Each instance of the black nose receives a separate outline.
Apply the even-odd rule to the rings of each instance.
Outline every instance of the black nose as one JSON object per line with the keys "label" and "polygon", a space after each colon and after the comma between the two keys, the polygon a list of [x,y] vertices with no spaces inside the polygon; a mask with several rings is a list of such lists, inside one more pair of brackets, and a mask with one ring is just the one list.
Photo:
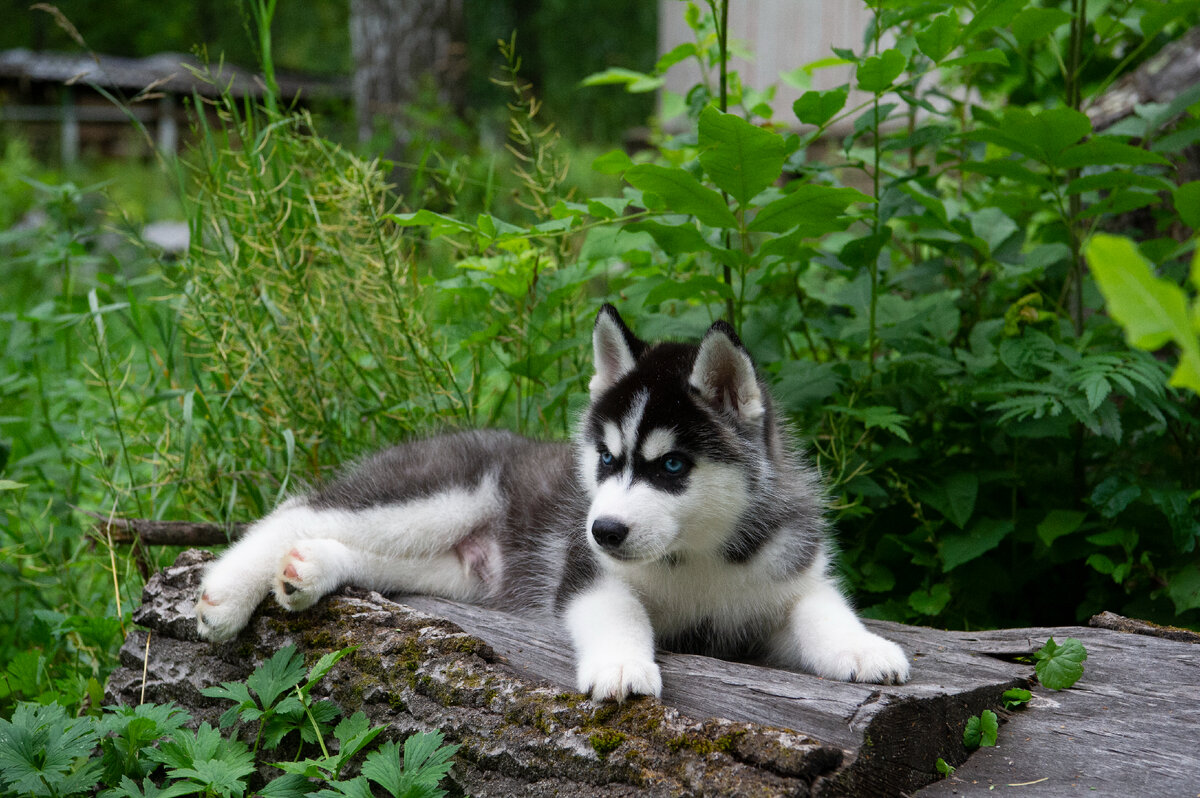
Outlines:
{"label": "black nose", "polygon": [[612,550],[618,548],[628,536],[630,529],[623,523],[611,518],[597,518],[592,525],[592,536],[601,547]]}

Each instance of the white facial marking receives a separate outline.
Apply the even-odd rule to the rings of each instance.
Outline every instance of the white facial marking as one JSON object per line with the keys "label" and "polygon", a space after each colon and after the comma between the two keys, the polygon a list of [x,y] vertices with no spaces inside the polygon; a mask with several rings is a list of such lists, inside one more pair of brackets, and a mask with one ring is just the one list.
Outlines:
{"label": "white facial marking", "polygon": [[675,449],[675,437],[673,431],[663,428],[656,428],[647,434],[641,445],[641,457],[647,461],[655,461]]}
{"label": "white facial marking", "polygon": [[636,394],[621,422],[621,435],[624,446],[622,451],[636,452],[637,433],[649,399],[649,394],[646,390]]}
{"label": "white facial marking", "polygon": [[613,422],[609,421],[604,423],[604,445],[611,454],[615,457],[620,457],[624,449],[623,440],[620,428]]}

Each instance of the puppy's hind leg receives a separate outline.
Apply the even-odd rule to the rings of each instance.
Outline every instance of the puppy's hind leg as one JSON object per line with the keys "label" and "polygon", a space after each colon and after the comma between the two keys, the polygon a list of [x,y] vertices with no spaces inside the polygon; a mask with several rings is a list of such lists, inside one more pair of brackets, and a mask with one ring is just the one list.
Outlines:
{"label": "puppy's hind leg", "polygon": [[493,546],[486,541],[471,540],[469,545],[460,545],[442,553],[415,557],[381,557],[376,553],[329,538],[299,540],[282,557],[274,576],[273,589],[276,600],[284,608],[293,611],[306,609],[324,596],[345,584],[386,592],[403,592],[426,593],[463,601],[477,600],[487,593],[491,579],[498,566]]}

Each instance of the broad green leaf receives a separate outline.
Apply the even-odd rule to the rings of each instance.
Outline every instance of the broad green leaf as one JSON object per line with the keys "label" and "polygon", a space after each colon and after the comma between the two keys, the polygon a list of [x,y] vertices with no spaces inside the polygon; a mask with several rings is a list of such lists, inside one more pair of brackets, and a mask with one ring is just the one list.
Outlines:
{"label": "broad green leaf", "polygon": [[1162,156],[1144,149],[1117,141],[1110,137],[1097,137],[1065,149],[1055,160],[1055,166],[1068,169],[1089,166],[1112,165],[1137,165],[1146,164],[1169,165],[1169,161]]}
{"label": "broad green leaf", "polygon": [[968,532],[945,536],[941,542],[940,549],[944,573],[949,571],[968,561],[975,559],[994,548],[1013,531],[1014,525],[1012,519],[992,519],[984,518],[977,522]]}
{"label": "broad green leaf", "polygon": [[962,530],[974,511],[979,485],[978,476],[970,472],[954,472],[939,484],[920,492],[918,497],[930,504]]}
{"label": "broad green leaf", "polygon": [[1168,191],[1174,189],[1174,184],[1160,177],[1140,174],[1126,170],[1116,169],[1109,171],[1086,175],[1073,180],[1067,185],[1066,192],[1069,195],[1098,190],[1110,190],[1131,187],[1146,188],[1156,192],[1161,191]]}
{"label": "broad green leaf", "polygon": [[719,193],[706,187],[688,172],[679,168],[666,167],[654,164],[641,164],[628,169],[624,177],[629,183],[644,192],[652,193],[660,197],[672,212],[693,215],[703,223],[722,228],[737,228],[737,220]]}
{"label": "broad green leaf", "polygon": [[1075,684],[1084,672],[1083,662],[1088,658],[1086,650],[1080,641],[1074,638],[1068,638],[1058,645],[1052,636],[1043,647],[1033,655],[1036,660],[1035,671],[1039,681],[1043,686],[1053,690],[1064,690]]}
{"label": "broad green leaf", "polygon": [[1032,691],[1021,688],[1012,688],[1002,693],[1002,700],[1006,709],[1011,709],[1022,705],[1029,702],[1032,697]]}
{"label": "broad green leaf", "polygon": [[1091,130],[1091,122],[1085,114],[1068,108],[1053,108],[1034,114],[1021,108],[1008,108],[999,126],[985,127],[967,134],[968,139],[990,142],[1027,156],[1042,163],[1055,164],[1060,154],[1069,147],[1081,141]]}
{"label": "broad green leaf", "polygon": [[660,57],[655,66],[655,71],[660,74],[664,73],[671,67],[691,57],[699,55],[699,51],[695,42],[686,42],[675,47],[670,51]]}
{"label": "broad green leaf", "polygon": [[881,93],[889,88],[904,70],[908,62],[906,57],[898,49],[888,49],[879,55],[867,58],[857,67],[856,76],[858,86],[861,90],[870,93]]}
{"label": "broad green leaf", "polygon": [[623,229],[631,233],[648,233],[664,252],[670,255],[675,255],[692,252],[709,251],[712,247],[690,220],[680,225],[670,225],[648,220],[625,225]]}
{"label": "broad green leaf", "polygon": [[963,743],[966,748],[973,750],[982,746],[987,747],[995,746],[998,738],[998,716],[991,710],[983,710],[980,715],[969,718],[964,730]]}
{"label": "broad green leaf", "polygon": [[1090,504],[1103,516],[1107,518],[1114,518],[1127,508],[1132,502],[1140,497],[1143,489],[1138,485],[1129,483],[1122,478],[1114,475],[1103,480],[1093,491],[1089,499]]}
{"label": "broad green leaf", "polygon": [[592,170],[604,174],[619,174],[632,167],[634,163],[627,153],[620,149],[614,149],[594,159],[592,163]]}
{"label": "broad green leaf", "polygon": [[[1178,186],[1173,192],[1173,204],[1180,217],[1187,225],[1195,230],[1200,229],[1200,181],[1192,181]],[[1200,280],[1196,280],[1196,285],[1200,288]]]}
{"label": "broad green leaf", "polygon": [[1009,62],[1004,52],[996,47],[983,50],[973,51],[966,54],[944,62],[942,67],[956,67],[980,64],[991,64],[1007,66]]}
{"label": "broad green leaf", "polygon": [[[853,202],[870,201],[870,197],[853,188],[833,187],[810,183],[799,186],[795,191],[769,203],[760,209],[748,226],[749,231],[785,233],[798,225],[821,228],[837,219]],[[844,229],[843,224],[829,229]]]}
{"label": "broad green leaf", "polygon": [[948,583],[937,583],[927,590],[922,589],[912,592],[908,599],[909,606],[916,611],[925,615],[935,616],[941,613],[951,598],[951,591]]}
{"label": "broad green leaf", "polygon": [[848,85],[825,91],[808,91],[803,94],[793,104],[793,111],[801,123],[819,126],[823,125],[836,115],[845,105],[849,90]]}
{"label": "broad green leaf", "polygon": [[971,221],[972,230],[978,238],[987,244],[988,250],[986,254],[990,256],[1003,243],[1020,229],[1016,222],[997,207],[986,207],[973,214]]}
{"label": "broad green leaf", "polygon": [[1200,568],[1195,565],[1188,565],[1171,573],[1167,578],[1167,594],[1174,604],[1176,611],[1181,614],[1189,610],[1200,608]]}
{"label": "broad green leaf", "polygon": [[1054,541],[1077,530],[1082,524],[1087,514],[1081,511],[1061,510],[1051,510],[1037,527],[1037,534],[1046,546],[1051,546]]}
{"label": "broad green leaf", "polygon": [[715,184],[730,195],[742,206],[747,205],[752,198],[772,184],[780,177],[785,157],[785,146],[783,138],[775,133],[753,125],[735,114],[722,112],[712,106],[707,106],[701,112],[698,123],[698,135],[701,151],[699,158],[702,167]]}
{"label": "broad green leaf", "polygon": [[1028,4],[1027,0],[987,0],[978,9],[963,31],[959,41],[965,43],[979,33],[995,27],[1007,27],[1015,16]]}
{"label": "broad green leaf", "polygon": [[1200,339],[1189,317],[1185,294],[1179,286],[1155,275],[1150,265],[1129,239],[1105,234],[1097,234],[1085,246],[1085,255],[1111,315],[1124,328],[1131,345],[1154,352],[1172,339],[1180,348],[1180,360],[1169,384],[1200,392]]}
{"label": "broad green leaf", "polygon": [[1194,4],[1186,0],[1175,0],[1173,2],[1153,3],[1148,5],[1137,23],[1144,39],[1151,39],[1170,23],[1194,10]]}
{"label": "broad green leaf", "polygon": [[594,73],[586,77],[580,82],[580,86],[623,85],[629,93],[643,93],[657,90],[664,85],[665,81],[662,77],[651,75],[620,67],[611,67],[601,72]]}
{"label": "broad green leaf", "polygon": [[950,14],[941,14],[930,21],[927,27],[916,33],[915,38],[919,49],[934,63],[938,63],[952,51],[957,43],[960,32],[960,27],[956,18]]}
{"label": "broad green leaf", "polygon": [[1034,41],[1048,36],[1072,19],[1071,14],[1059,8],[1043,8],[1031,7],[1020,12],[1011,22],[1010,29],[1019,44],[1027,45]]}

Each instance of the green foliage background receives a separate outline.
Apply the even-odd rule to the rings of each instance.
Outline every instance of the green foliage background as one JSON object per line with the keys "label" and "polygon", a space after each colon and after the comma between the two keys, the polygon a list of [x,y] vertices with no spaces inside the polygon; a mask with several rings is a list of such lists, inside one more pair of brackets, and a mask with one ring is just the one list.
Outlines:
{"label": "green foliage background", "polygon": [[352,456],[414,433],[461,425],[500,425],[544,436],[565,436],[585,394],[591,321],[601,301],[617,301],[644,337],[698,335],[716,317],[733,319],[830,484],[847,584],[867,615],[953,627],[1074,623],[1101,609],[1185,625],[1200,626],[1200,432],[1191,356],[1197,351],[1196,185],[1180,175],[1200,137],[1200,89],[1097,132],[1081,108],[1198,20],[1194,3],[1139,0],[1050,3],[884,0],[860,48],[835,53],[854,68],[853,86],[805,93],[789,112],[723,72],[719,4],[679,3],[696,36],[649,67],[622,63],[588,81],[642,89],[682,60],[699,59],[712,80],[663,105],[687,110],[683,130],[635,157],[614,149],[585,166],[547,122],[506,43],[493,92],[508,108],[508,161],[476,144],[438,146],[405,197],[387,189],[386,166],[327,140],[311,118],[244,108],[226,98],[196,122],[196,144],[176,173],[193,243],[181,260],[166,259],[140,241],[134,220],[104,204],[102,190],[39,177],[25,150],[10,144],[0,165],[1,210],[14,219],[32,205],[46,214],[40,227],[0,233],[5,275],[0,395],[0,706],[22,698],[94,707],[145,573],[175,556],[88,539],[90,519],[74,508],[137,517],[245,521]]}

